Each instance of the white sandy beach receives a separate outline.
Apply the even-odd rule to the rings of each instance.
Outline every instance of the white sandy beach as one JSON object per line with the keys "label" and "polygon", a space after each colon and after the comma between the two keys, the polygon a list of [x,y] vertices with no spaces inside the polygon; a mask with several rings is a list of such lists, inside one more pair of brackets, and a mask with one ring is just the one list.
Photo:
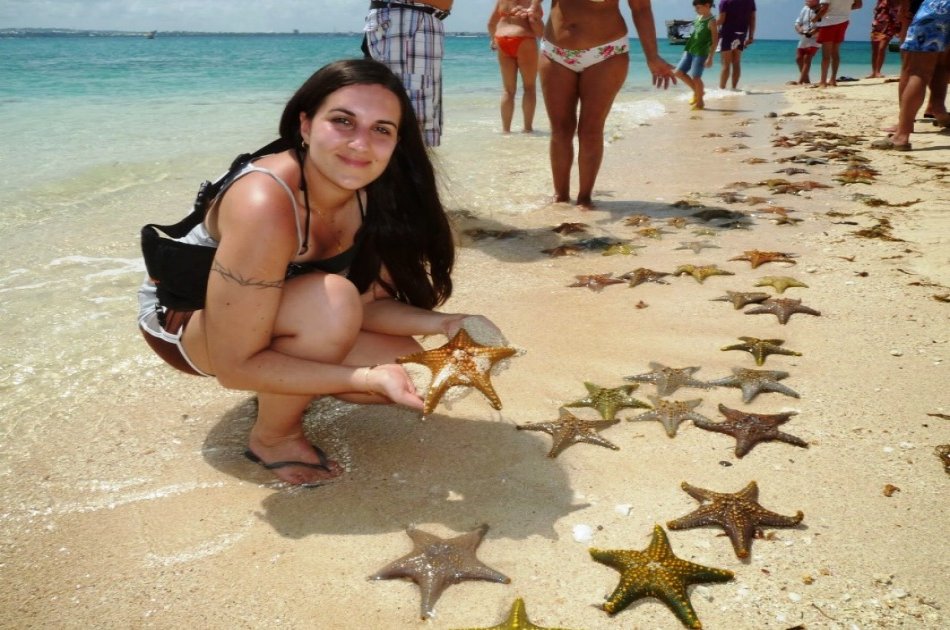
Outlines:
{"label": "white sandy beach", "polygon": [[[507,214],[503,198],[490,216],[455,216],[461,246],[454,294],[446,310],[487,314],[524,353],[492,379],[505,407],[498,413],[476,392],[424,419],[405,409],[316,404],[307,419],[312,438],[348,468],[342,481],[316,490],[289,489],[240,456],[254,413],[252,397],[176,373],[151,355],[143,342],[134,360],[112,364],[103,356],[103,384],[123,383],[120,398],[78,394],[55,430],[17,418],[19,444],[7,443],[9,505],[3,506],[0,628],[221,628],[418,629],[487,628],[501,622],[518,596],[537,626],[581,629],[682,628],[672,611],[655,599],[643,599],[611,618],[598,607],[618,583],[619,573],[590,559],[588,548],[644,550],[654,527],[693,511],[699,504],[679,488],[681,483],[732,493],[756,480],[762,506],[784,515],[805,514],[798,528],[767,528],[742,562],[718,527],[668,532],[673,552],[682,559],[735,572],[735,581],[690,588],[692,603],[705,629],[940,629],[950,625],[947,475],[934,447],[950,443],[950,190],[950,135],[921,123],[910,153],[884,153],[867,147],[896,116],[896,85],[874,80],[823,90],[800,88],[711,100],[703,113],[682,110],[614,139],[607,151],[592,212],[565,205]],[[619,423],[602,431],[620,450],[580,443],[549,460],[550,435],[515,430],[515,425],[557,419],[559,405],[585,396],[584,381],[615,388],[656,362],[672,367],[698,366],[701,381],[727,377],[733,367],[757,368],[748,353],[719,351],[744,336],[779,339],[802,356],[770,356],[760,369],[788,371],[785,383],[801,398],[766,392],[745,405],[737,388],[679,389],[670,399],[704,401],[695,411],[719,422],[718,404],[762,414],[797,412],[782,429],[809,442],[807,449],[780,442],[763,442],[739,460],[733,438],[683,423],[672,439],[658,422],[629,422],[645,410],[621,410]],[[428,622],[419,620],[419,588],[408,580],[370,581],[366,577],[410,550],[408,525],[448,538],[483,524],[490,527],[477,555],[512,583],[464,582],[446,589]],[[806,152],[807,146],[773,147],[778,137],[818,131],[862,136],[852,147],[879,173],[871,184],[836,181],[848,164],[780,161]],[[809,285],[785,292],[822,315],[794,314],[785,326],[772,315],[747,315],[716,298],[730,291],[775,291],[754,284],[765,275],[790,275]],[[625,273],[639,267],[669,272],[684,264],[714,264],[735,274],[705,280],[669,276],[669,284],[615,285],[598,292],[569,286],[577,274]],[[636,255],[550,257],[540,251],[579,238],[601,236],[645,245]],[[681,199],[747,214],[748,227],[698,236],[694,209],[670,206]],[[796,264],[728,261],[748,250],[794,253]],[[760,183],[775,178],[830,186],[783,195]],[[658,239],[642,237],[624,219],[641,213],[665,233]],[[475,229],[524,231],[512,238],[473,238],[463,232]],[[563,222],[586,222],[588,233],[561,237],[551,229]],[[888,221],[893,241],[855,235]],[[696,253],[679,245],[699,239],[717,246]],[[645,402],[656,387],[642,383],[633,395]],[[777,224],[773,206],[785,207],[792,222]],[[574,540],[577,526],[589,526],[591,540]],[[580,408],[574,414],[593,421],[596,411]],[[667,224],[671,217],[687,217],[685,228]],[[868,205],[866,195],[892,205]],[[793,166],[808,173],[776,173]]]}

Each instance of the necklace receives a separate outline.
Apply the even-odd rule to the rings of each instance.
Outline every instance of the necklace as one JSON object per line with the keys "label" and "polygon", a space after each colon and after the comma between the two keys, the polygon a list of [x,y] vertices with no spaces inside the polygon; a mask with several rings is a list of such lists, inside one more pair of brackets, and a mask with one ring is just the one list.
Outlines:
{"label": "necklace", "polygon": [[301,177],[300,186],[304,199],[304,205],[307,211],[306,218],[304,240],[301,248],[299,254],[305,253],[309,248],[309,243],[311,216],[312,209],[315,209],[318,215],[331,233],[336,243],[336,248],[335,253],[340,253],[343,249],[343,245],[338,232],[332,225],[330,221],[321,208],[317,207],[312,208],[309,202],[308,189],[302,159],[301,157],[300,168],[300,173]]}

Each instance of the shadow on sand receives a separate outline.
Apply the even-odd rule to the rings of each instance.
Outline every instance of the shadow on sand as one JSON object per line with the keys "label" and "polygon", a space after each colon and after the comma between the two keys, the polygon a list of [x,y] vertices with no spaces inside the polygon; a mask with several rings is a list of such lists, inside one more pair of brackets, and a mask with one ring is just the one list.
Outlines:
{"label": "shadow on sand", "polygon": [[[306,412],[305,429],[310,438],[346,467],[342,479],[318,488],[283,488],[264,499],[260,518],[270,523],[279,534],[296,539],[317,534],[374,534],[404,530],[410,524],[439,523],[458,532],[468,531],[486,521],[494,537],[521,539],[536,535],[555,540],[554,522],[585,505],[572,505],[573,493],[566,474],[557,461],[545,457],[547,446],[541,436],[518,432],[513,424],[497,419],[472,420],[434,414],[423,420],[409,410],[318,401]],[[252,483],[268,483],[274,477],[242,456],[257,407],[253,397],[224,415],[207,436],[202,452],[209,464],[227,474]]]}

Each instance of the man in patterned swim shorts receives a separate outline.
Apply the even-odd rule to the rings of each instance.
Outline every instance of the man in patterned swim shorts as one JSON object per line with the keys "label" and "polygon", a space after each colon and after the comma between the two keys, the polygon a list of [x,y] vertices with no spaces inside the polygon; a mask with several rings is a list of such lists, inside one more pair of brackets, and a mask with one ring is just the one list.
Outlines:
{"label": "man in patterned swim shorts", "polygon": [[431,147],[440,146],[443,122],[442,97],[442,62],[444,51],[444,30],[442,22],[449,14],[454,0],[432,0],[404,1],[372,0],[365,20],[363,50],[364,54],[388,66],[402,81],[421,125],[426,144]]}

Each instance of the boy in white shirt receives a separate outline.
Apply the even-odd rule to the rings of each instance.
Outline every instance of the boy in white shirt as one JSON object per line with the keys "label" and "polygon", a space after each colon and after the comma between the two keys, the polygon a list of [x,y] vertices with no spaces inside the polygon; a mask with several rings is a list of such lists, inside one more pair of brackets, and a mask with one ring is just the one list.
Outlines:
{"label": "boy in white shirt", "polygon": [[818,44],[816,39],[817,27],[815,20],[819,3],[818,0],[804,0],[804,5],[794,24],[795,30],[800,36],[796,54],[796,62],[800,72],[799,80],[789,83],[807,85],[811,83],[810,78],[810,68],[812,60],[818,49]]}

